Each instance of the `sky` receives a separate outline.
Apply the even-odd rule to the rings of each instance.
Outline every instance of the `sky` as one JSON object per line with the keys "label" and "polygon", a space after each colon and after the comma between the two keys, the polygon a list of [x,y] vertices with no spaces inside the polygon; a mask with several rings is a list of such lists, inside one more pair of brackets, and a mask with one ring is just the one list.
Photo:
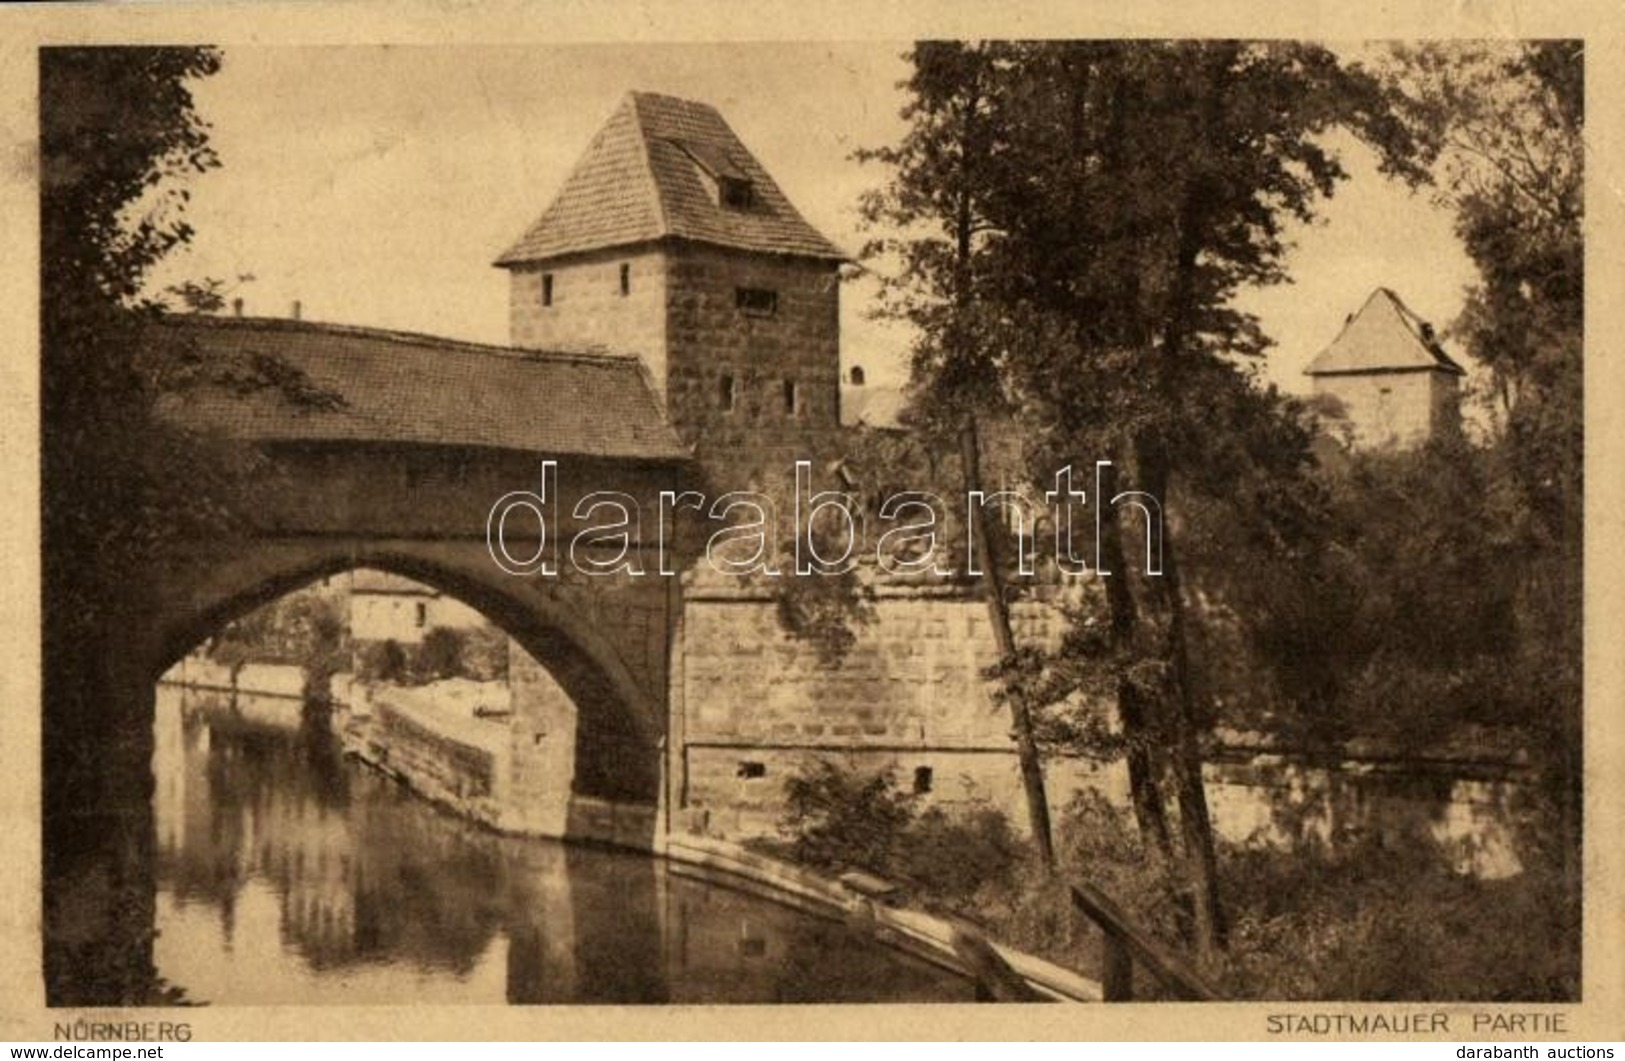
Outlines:
{"label": "sky", "polygon": [[[858,196],[883,180],[883,171],[850,158],[854,149],[890,144],[901,138],[905,42],[518,46],[228,47],[221,73],[196,84],[195,97],[224,166],[195,180],[188,216],[198,235],[152,274],[149,291],[188,279],[254,277],[236,289],[250,315],[284,316],[298,299],[305,319],[414,331],[494,343],[507,342],[507,274],[490,263],[543,212],[587,144],[628,90],[648,90],[699,99],[716,106],[808,220],[851,254],[862,245]],[[1291,285],[1238,296],[1277,342],[1266,375],[1288,391],[1307,392],[1303,369],[1377,285],[1391,287],[1419,314],[1442,328],[1456,316],[1475,273],[1452,230],[1449,212],[1377,173],[1372,154],[1350,138],[1336,141],[1351,175],[1314,225],[1292,227]],[[906,377],[907,332],[866,318],[874,288],[861,280],[842,291],[842,364],[862,364],[875,384],[898,384]]]}

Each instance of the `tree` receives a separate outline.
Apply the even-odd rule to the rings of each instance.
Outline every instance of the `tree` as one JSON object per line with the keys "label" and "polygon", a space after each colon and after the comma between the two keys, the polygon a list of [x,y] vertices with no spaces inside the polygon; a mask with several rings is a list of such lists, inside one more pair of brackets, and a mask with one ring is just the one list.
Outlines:
{"label": "tree", "polygon": [[454,628],[437,626],[427,630],[418,651],[415,670],[423,681],[436,681],[464,675],[463,658],[467,640],[463,632]]}
{"label": "tree", "polygon": [[[154,384],[143,349],[139,295],[147,269],[191,234],[182,216],[186,192],[176,181],[218,165],[192,104],[188,82],[218,70],[218,53],[202,48],[142,49],[50,48],[40,52],[41,194],[41,448],[44,698],[45,970],[49,998],[55,1003],[141,1001],[157,990],[149,944],[127,926],[150,923],[150,847],[139,817],[150,802],[151,717],[119,694],[121,660],[107,649],[109,632],[142,591],[135,563],[151,546],[160,525],[152,466],[174,458],[175,448],[152,431]],[[108,881],[95,892],[84,881]]]}
{"label": "tree", "polygon": [[[40,55],[41,379],[41,484],[44,692],[43,717],[47,989],[52,1002],[125,1002],[153,997],[150,943],[132,935],[151,922],[151,676],[121,647],[124,631],[141,628],[154,559],[176,540],[233,533],[247,508],[242,487],[260,463],[254,452],[214,438],[204,441],[156,415],[159,398],[180,388],[225,380],[240,390],[270,389],[296,402],[331,406],[335,400],[289,366],[269,360],[245,368],[213,364],[171,330],[152,328],[163,307],[142,294],[151,267],[193,235],[185,216],[189,180],[220,165],[192,96],[192,84],[219,71],[221,54],[207,47],[121,48],[42,48]],[[95,897],[72,891],[97,887],[109,882]]]}
{"label": "tree", "polygon": [[[866,248],[866,256],[894,254],[913,283],[906,290],[896,280],[883,284],[883,293],[892,297],[892,314],[911,320],[920,331],[914,357],[917,418],[927,432],[955,442],[965,494],[983,491],[981,418],[1006,411],[991,345],[984,341],[977,282],[978,244],[988,230],[982,199],[992,147],[999,134],[989,100],[995,88],[992,77],[1000,48],[923,44],[914,51],[915,73],[908,85],[913,97],[902,113],[911,123],[910,132],[899,147],[861,152],[858,157],[882,162],[900,171],[896,184],[867,198],[863,208],[868,222],[934,229],[919,238],[883,239]],[[1006,679],[1001,698],[1009,708],[1031,831],[1041,862],[1053,868],[1055,861],[1050,815],[1031,703],[1023,688]],[[998,655],[997,675],[1009,676],[1019,651],[1012,629],[996,532],[984,506],[970,512],[976,564]]]}
{"label": "tree", "polygon": [[1345,174],[1320,137],[1335,125],[1349,125],[1380,147],[1389,170],[1414,173],[1412,135],[1393,113],[1391,95],[1372,76],[1313,45],[1232,42],[1048,42],[1019,44],[923,44],[914,48],[905,140],[868,156],[892,167],[891,182],[867,201],[868,218],[889,230],[870,247],[871,258],[891,260],[888,310],[918,325],[914,380],[926,423],[1016,415],[1028,433],[1033,468],[1092,467],[1098,457],[1162,504],[1160,576],[1134,564],[1124,541],[1145,531],[1116,506],[1102,523],[1108,635],[1082,634],[1071,649],[1112,670],[1139,826],[1184,881],[1193,939],[1206,950],[1222,944],[1223,930],[1213,838],[1201,778],[1201,748],[1211,720],[1192,671],[1189,592],[1177,543],[1183,526],[1174,499],[1184,490],[1220,501],[1263,466],[1297,472],[1308,464],[1306,444],[1277,455],[1282,403],[1256,386],[1244,364],[1269,346],[1256,321],[1233,308],[1230,297],[1242,286],[1283,282],[1284,220],[1307,219]]}
{"label": "tree", "polygon": [[1456,212],[1456,229],[1480,274],[1454,332],[1489,373],[1489,396],[1498,429],[1489,446],[1492,487],[1487,512],[1515,557],[1517,639],[1524,666],[1542,679],[1521,705],[1542,764],[1571,881],[1578,887],[1581,833],[1582,569],[1583,554],[1584,44],[1571,40],[1400,49],[1388,75],[1409,101],[1407,115],[1417,140],[1429,149],[1435,191]]}

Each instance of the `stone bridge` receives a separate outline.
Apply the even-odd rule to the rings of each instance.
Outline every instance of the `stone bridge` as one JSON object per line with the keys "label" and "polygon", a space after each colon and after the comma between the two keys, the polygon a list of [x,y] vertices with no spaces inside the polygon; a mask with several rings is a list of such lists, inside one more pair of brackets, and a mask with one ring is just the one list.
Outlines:
{"label": "stone bridge", "polygon": [[[643,369],[633,357],[526,352],[388,332],[289,321],[195,318],[155,326],[164,347],[218,367],[241,366],[244,379],[289,369],[303,400],[281,387],[209,384],[170,398],[159,413],[212,445],[238,447],[247,456],[249,503],[226,531],[175,543],[116,596],[127,605],[98,650],[104,672],[93,681],[105,715],[79,727],[47,714],[47,971],[51,1001],[73,1001],[50,984],[73,984],[82,1001],[110,1001],[132,990],[85,975],[88,967],[150,967],[153,683],[175,662],[230,621],[312,580],[355,567],[381,568],[428,584],[482,611],[548,670],[578,708],[574,794],[644,807],[651,830],[662,794],[669,658],[678,580],[659,576],[658,527],[644,523],[628,535],[625,556],[645,574],[585,574],[562,556],[555,574],[509,574],[492,558],[487,523],[495,501],[513,491],[547,492],[549,525],[544,536],[533,514],[519,509],[504,529],[512,556],[567,551],[584,522],[572,518],[581,497],[604,490],[628,495],[644,517],[660,518],[659,493],[677,486],[689,454],[667,427]],[[602,541],[582,547],[581,557],[613,560],[622,548]],[[543,491],[543,459],[557,462],[557,473]]]}

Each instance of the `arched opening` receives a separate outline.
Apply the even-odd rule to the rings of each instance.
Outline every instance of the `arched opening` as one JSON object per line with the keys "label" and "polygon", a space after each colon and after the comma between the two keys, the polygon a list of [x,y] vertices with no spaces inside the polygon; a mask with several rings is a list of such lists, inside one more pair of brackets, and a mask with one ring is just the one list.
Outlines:
{"label": "arched opening", "polygon": [[[393,613],[401,628],[394,637],[362,638],[361,642],[419,643],[438,622],[430,623],[427,611],[430,601],[438,614],[455,616],[451,625],[501,633],[521,657],[517,674],[535,696],[567,697],[576,716],[572,792],[578,796],[653,806],[658,799],[663,711],[659,701],[626,670],[605,631],[536,584],[493,574],[488,581],[410,555],[369,555],[359,563],[350,556],[312,560],[219,594],[217,601],[188,615],[162,636],[154,680],[229,628],[311,586],[342,581],[364,570],[363,586],[383,585],[383,591],[366,590],[372,602],[363,605],[362,623],[390,622],[376,598],[396,596],[402,609]],[[406,675],[416,679],[433,670],[418,667]],[[424,626],[417,625],[417,605],[425,605]],[[467,637],[437,638],[442,647]],[[415,590],[390,590],[390,585],[422,587]]]}
{"label": "arched opening", "polygon": [[371,968],[354,1001],[389,1001],[411,996],[410,980],[430,975],[451,984],[505,977],[510,1002],[553,989],[550,978],[530,974],[547,963],[536,941],[576,930],[571,857],[556,848],[527,849],[521,858],[496,833],[627,841],[593,828],[639,804],[651,808],[656,754],[611,674],[554,622],[548,609],[490,591],[477,597],[503,621],[459,595],[384,567],[327,569],[325,574],[277,576],[198,614],[173,640],[212,630],[164,670],[154,694],[155,970],[195,1000],[289,1001],[313,983]]}

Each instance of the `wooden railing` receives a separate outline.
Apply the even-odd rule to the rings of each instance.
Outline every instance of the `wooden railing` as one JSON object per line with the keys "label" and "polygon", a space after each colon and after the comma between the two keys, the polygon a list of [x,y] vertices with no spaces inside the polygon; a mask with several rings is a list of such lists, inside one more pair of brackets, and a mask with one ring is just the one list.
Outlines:
{"label": "wooden railing", "polygon": [[1102,995],[1105,1002],[1131,1001],[1134,994],[1134,969],[1137,964],[1154,978],[1167,993],[1178,999],[1194,1001],[1214,1001],[1222,997],[1185,962],[1173,954],[1132,921],[1113,900],[1098,889],[1085,883],[1073,883],[1070,888],[1074,907],[1101,928],[1103,935]]}
{"label": "wooden railing", "polygon": [[955,925],[951,941],[953,950],[975,983],[975,997],[977,1001],[1013,1002],[1052,1001],[1031,986],[1027,980],[1011,966],[979,932],[963,925]]}

